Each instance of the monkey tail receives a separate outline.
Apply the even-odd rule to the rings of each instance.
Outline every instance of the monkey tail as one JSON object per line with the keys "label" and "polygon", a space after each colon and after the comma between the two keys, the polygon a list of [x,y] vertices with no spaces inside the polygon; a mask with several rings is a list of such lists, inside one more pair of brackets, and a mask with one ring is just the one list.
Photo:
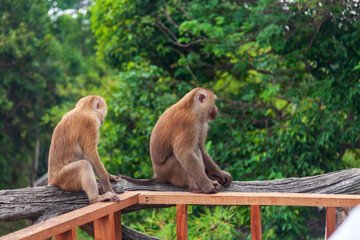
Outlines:
{"label": "monkey tail", "polygon": [[153,185],[159,182],[158,181],[156,178],[146,179],[136,179],[125,175],[119,174],[118,176],[123,179],[127,180],[129,182],[139,185],[144,185],[148,186],[149,185]]}

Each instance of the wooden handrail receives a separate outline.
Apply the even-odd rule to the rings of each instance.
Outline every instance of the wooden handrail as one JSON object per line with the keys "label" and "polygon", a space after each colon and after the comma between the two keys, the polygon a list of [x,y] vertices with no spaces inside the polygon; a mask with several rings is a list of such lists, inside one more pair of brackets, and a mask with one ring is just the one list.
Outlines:
{"label": "wooden handrail", "polygon": [[319,206],[326,207],[326,239],[335,231],[335,207],[354,207],[360,203],[360,195],[322,194],[282,193],[258,193],[222,192],[215,194],[201,194],[185,192],[158,192],[138,191],[136,192],[126,192],[119,195],[121,200],[119,203],[109,202],[103,202],[90,205],[85,207],[20,230],[10,234],[0,237],[0,240],[35,239],[46,239],[55,236],[56,240],[61,239],[76,239],[76,227],[80,226],[89,222],[94,222],[94,227],[95,239],[121,239],[121,210],[129,206],[136,204],[176,204],[177,208],[177,231],[178,239],[187,239],[187,205],[247,205],[251,206],[251,229],[252,239],[261,239],[261,229],[260,206]]}
{"label": "wooden handrail", "polygon": [[[122,209],[135,204],[138,202],[138,198],[139,192],[127,192],[120,195],[119,196],[121,200],[119,203],[111,202],[104,202],[93,204],[77,210],[61,215],[40,223],[28,227],[7,235],[0,237],[1,240],[5,240],[32,239],[36,240],[41,239],[46,239],[70,231],[75,228],[82,225],[109,215],[119,211]],[[66,235],[71,235],[73,234],[66,233]]]}
{"label": "wooden handrail", "polygon": [[142,191],[139,197],[139,204],[177,204],[200,205],[245,205],[278,206],[312,206],[335,207],[353,207],[360,204],[360,195],[325,194],[294,193],[258,193],[236,192],[221,192],[214,194],[204,194],[185,192],[148,192]]}

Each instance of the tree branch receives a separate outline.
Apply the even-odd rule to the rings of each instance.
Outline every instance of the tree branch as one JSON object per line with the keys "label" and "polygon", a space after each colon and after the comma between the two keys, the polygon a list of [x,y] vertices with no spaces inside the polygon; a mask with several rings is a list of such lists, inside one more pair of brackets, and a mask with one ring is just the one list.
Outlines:
{"label": "tree branch", "polygon": [[[11,221],[23,219],[28,219],[40,221],[86,206],[90,204],[84,191],[74,192],[66,191],[54,186],[42,186],[40,187],[28,188],[9,190],[0,190],[0,221]],[[261,181],[235,181],[230,184],[230,187],[221,189],[222,192],[288,192],[313,193],[360,194],[360,169],[349,169],[310,177],[282,179]],[[157,184],[149,186],[143,186],[134,184],[122,179],[118,182],[112,184],[113,188],[116,193],[122,193],[125,191],[138,191],[142,190],[149,191],[188,191],[188,189],[174,186],[170,184]],[[153,208],[158,206],[137,205],[125,209],[123,213],[133,212],[142,209]],[[159,207],[168,207],[171,205],[163,205]]]}

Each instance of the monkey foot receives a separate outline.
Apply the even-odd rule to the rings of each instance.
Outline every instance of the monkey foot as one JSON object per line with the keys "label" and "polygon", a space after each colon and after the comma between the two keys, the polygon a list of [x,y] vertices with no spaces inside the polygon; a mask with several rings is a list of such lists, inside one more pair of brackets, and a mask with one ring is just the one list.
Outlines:
{"label": "monkey foot", "polygon": [[119,202],[120,200],[119,196],[116,194],[111,192],[107,192],[101,195],[96,196],[94,199],[90,200],[91,205],[93,203],[104,201],[108,201]]}
{"label": "monkey foot", "polygon": [[215,180],[211,180],[207,186],[202,187],[201,190],[197,188],[194,188],[190,187],[189,190],[194,193],[208,193],[206,194],[217,193],[219,189],[220,191],[221,186],[219,182]]}

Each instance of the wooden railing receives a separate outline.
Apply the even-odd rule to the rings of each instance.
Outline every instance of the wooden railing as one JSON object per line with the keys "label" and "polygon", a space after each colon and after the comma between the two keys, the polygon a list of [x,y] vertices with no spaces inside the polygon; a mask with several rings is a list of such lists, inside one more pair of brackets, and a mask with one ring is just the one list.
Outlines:
{"label": "wooden railing", "polygon": [[249,205],[251,208],[251,239],[256,240],[261,239],[261,229],[260,206],[317,206],[326,207],[326,240],[336,229],[335,207],[354,207],[360,203],[360,196],[356,195],[324,194],[277,193],[253,193],[223,192],[215,194],[198,194],[186,192],[152,192],[142,191],[140,192],[126,192],[119,195],[121,200],[119,203],[109,202],[104,202],[93,204],[88,206],[51,219],[4,236],[0,238],[0,240],[35,239],[45,239],[55,236],[55,240],[70,239],[76,239],[76,228],[90,222],[94,222],[94,231],[95,239],[117,240],[121,238],[121,210],[129,206],[136,204],[176,204],[177,210],[177,239],[182,240],[188,238],[187,233],[187,205]]}

